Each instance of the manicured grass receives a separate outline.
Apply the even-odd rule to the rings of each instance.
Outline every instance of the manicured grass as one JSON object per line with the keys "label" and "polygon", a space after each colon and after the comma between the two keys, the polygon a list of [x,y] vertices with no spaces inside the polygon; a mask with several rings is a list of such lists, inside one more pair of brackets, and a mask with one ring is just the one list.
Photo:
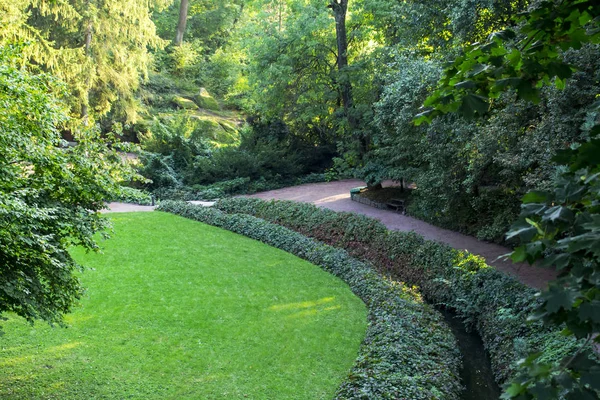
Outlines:
{"label": "manicured grass", "polygon": [[84,272],[82,279],[88,291],[80,306],[66,318],[69,328],[51,328],[42,322],[31,326],[15,316],[3,324],[6,335],[0,339],[0,399],[330,399],[353,364],[366,329],[366,311],[363,303],[353,295],[343,282],[299,258],[238,235],[176,216],[155,212],[134,214],[113,214],[115,236],[103,244],[105,254],[87,254],[75,250],[76,259],[94,269]]}

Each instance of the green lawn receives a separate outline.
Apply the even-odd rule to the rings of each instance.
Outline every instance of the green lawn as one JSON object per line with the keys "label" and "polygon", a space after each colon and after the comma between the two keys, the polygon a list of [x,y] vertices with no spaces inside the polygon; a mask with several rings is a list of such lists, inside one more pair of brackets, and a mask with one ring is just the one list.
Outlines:
{"label": "green lawn", "polygon": [[6,335],[0,338],[0,399],[303,399],[330,399],[352,365],[366,329],[366,308],[343,282],[299,258],[238,235],[176,216],[155,212],[131,214],[113,214],[115,233],[113,239],[102,243],[104,254],[73,253],[79,261],[90,267],[81,277],[88,292],[80,305],[67,319],[68,329],[52,328],[41,322],[32,327],[21,319],[12,316],[3,324]]}

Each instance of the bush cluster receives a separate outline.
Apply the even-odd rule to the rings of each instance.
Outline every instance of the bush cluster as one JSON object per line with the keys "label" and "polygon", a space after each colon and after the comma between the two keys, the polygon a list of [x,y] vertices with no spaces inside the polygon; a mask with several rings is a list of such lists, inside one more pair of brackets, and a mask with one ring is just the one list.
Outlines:
{"label": "bush cluster", "polygon": [[152,205],[152,198],[150,194],[139,189],[124,186],[120,188],[120,194],[112,200],[115,201],[126,203],[142,205]]}
{"label": "bush cluster", "polygon": [[218,201],[216,207],[224,212],[249,214],[281,225],[334,246],[346,249],[350,255],[373,264],[381,273],[408,284],[418,286],[425,299],[431,303],[449,308],[457,312],[469,327],[475,328],[482,338],[486,349],[489,353],[497,382],[502,383],[515,374],[518,360],[532,352],[539,351],[552,355],[552,361],[558,361],[577,346],[576,342],[561,336],[559,332],[546,329],[538,322],[528,322],[527,318],[536,307],[535,291],[512,278],[488,266],[482,258],[437,242],[429,241],[414,233],[390,231],[378,221],[367,217],[350,213],[338,213],[307,204],[284,201],[264,201],[256,199],[235,198]]}
{"label": "bush cluster", "polygon": [[384,78],[384,86],[378,102],[374,104],[373,129],[373,145],[366,157],[366,165],[358,174],[370,184],[385,179],[405,179],[417,186],[407,211],[411,215],[437,225],[495,242],[502,242],[506,231],[519,214],[521,197],[529,190],[546,190],[551,187],[557,172],[557,166],[552,160],[552,156],[572,143],[585,141],[588,137],[581,128],[589,119],[597,95],[600,91],[600,46],[594,45],[563,53],[564,60],[578,69],[568,81],[564,91],[550,86],[541,90],[539,105],[517,98],[516,93],[509,91],[494,101],[488,115],[478,120],[470,120],[454,115],[439,117],[430,124],[416,126],[413,121],[423,103],[439,79],[446,55],[430,58],[416,57],[411,53],[395,56],[394,64],[403,66]]}
{"label": "bush cluster", "polygon": [[[178,114],[168,118],[155,118],[146,132],[139,135],[141,146],[144,151],[140,157],[139,173],[150,181],[144,186],[160,198],[180,200],[212,199],[230,195],[251,193],[309,182],[323,181],[327,178],[323,173],[328,166],[335,151],[331,146],[324,144],[316,146],[303,139],[294,137],[283,122],[266,123],[254,121],[242,129],[239,146],[229,143],[224,136],[217,140],[209,140],[204,125],[188,115]],[[222,143],[220,147],[214,143]]]}
{"label": "bush cluster", "polygon": [[458,376],[460,357],[454,337],[438,312],[424,302],[415,289],[384,278],[368,265],[353,258],[345,251],[321,243],[286,228],[248,215],[228,214],[218,210],[194,206],[181,202],[165,201],[159,206],[159,210],[176,214],[245,235],[293,254],[321,267],[346,282],[354,293],[364,301],[369,311],[369,323],[366,336],[353,369],[336,394],[337,399],[399,398],[416,400],[421,399],[458,399],[461,389]]}

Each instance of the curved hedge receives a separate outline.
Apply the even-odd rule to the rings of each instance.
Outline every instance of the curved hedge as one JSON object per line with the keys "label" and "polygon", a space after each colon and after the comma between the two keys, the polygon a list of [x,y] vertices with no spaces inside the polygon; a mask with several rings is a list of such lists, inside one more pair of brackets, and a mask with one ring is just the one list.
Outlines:
{"label": "curved hedge", "polygon": [[559,331],[552,331],[543,327],[541,323],[528,323],[527,318],[535,307],[535,291],[503,273],[487,265],[482,258],[437,242],[429,241],[414,233],[390,231],[380,222],[368,217],[351,213],[339,213],[309,204],[286,201],[263,201],[258,199],[235,198],[220,200],[215,207],[229,213],[242,213],[252,215],[284,226],[334,246],[344,248],[353,256],[372,263],[384,274],[408,284],[418,286],[427,301],[453,309],[471,326],[478,331],[490,356],[496,380],[500,385],[515,375],[518,360],[534,351],[542,351],[552,361],[558,362],[577,346],[576,342],[561,335]]}
{"label": "curved hedge", "polygon": [[354,367],[336,394],[336,399],[403,399],[420,400],[442,399],[451,400],[458,399],[461,391],[459,375],[460,357],[455,339],[439,313],[424,302],[414,289],[383,278],[368,265],[353,258],[345,251],[318,242],[291,230],[248,215],[227,214],[218,210],[190,205],[183,202],[164,201],[157,210],[176,214],[245,235],[293,254],[319,266],[345,281],[356,295],[364,301],[369,311],[369,323],[366,336]]}

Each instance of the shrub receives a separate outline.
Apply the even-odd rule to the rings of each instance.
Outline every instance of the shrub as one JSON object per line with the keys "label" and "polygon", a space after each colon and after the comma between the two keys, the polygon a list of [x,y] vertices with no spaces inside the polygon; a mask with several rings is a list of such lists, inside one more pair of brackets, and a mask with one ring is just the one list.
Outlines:
{"label": "shrub", "polygon": [[179,45],[170,47],[169,50],[167,60],[169,69],[176,75],[181,76],[187,76],[193,74],[194,67],[200,57],[199,52],[202,50],[197,41],[196,43],[183,42]]}
{"label": "shrub", "polygon": [[204,186],[200,185],[194,185],[193,189],[198,193],[198,197],[205,199],[215,199],[239,193],[246,193],[249,187],[250,179],[248,178],[235,178],[237,179],[228,180],[215,183],[211,185]]}
{"label": "shrub", "polygon": [[373,129],[373,146],[365,158],[365,167],[359,171],[359,176],[371,184],[382,179],[406,179],[417,186],[407,213],[434,224],[496,242],[502,242],[506,231],[519,214],[520,199],[528,190],[545,190],[551,188],[557,165],[551,159],[558,150],[567,148],[571,143],[584,141],[586,137],[580,128],[600,89],[600,47],[587,45],[580,49],[563,52],[561,57],[578,69],[567,82],[564,90],[548,87],[541,89],[539,105],[518,99],[514,92],[507,92],[495,99],[488,115],[475,122],[452,115],[438,118],[429,125],[414,126],[413,119],[440,77],[440,62],[435,57],[417,58],[411,53],[395,55],[394,65],[403,66],[384,77],[384,85],[378,102],[374,104]]}
{"label": "shrub", "polygon": [[369,311],[369,325],[355,365],[335,396],[339,399],[360,399],[389,398],[418,400],[443,399],[457,399],[461,390],[458,374],[460,359],[455,340],[440,314],[424,302],[414,288],[383,278],[368,265],[353,258],[345,251],[328,246],[285,228],[248,215],[232,215],[213,209],[194,206],[181,202],[162,202],[159,209],[239,233],[291,253],[321,267],[346,282],[354,293],[364,301]]}
{"label": "shrub", "polygon": [[557,332],[547,330],[540,322],[528,323],[527,318],[536,307],[535,291],[512,278],[486,265],[482,258],[463,251],[456,250],[444,244],[426,240],[414,233],[390,231],[378,221],[367,217],[350,213],[338,213],[307,204],[284,201],[267,202],[256,199],[224,199],[217,203],[216,208],[231,213],[244,213],[271,221],[332,245],[346,249],[351,255],[373,264],[381,273],[411,285],[418,285],[427,301],[455,310],[467,324],[478,331],[490,356],[496,380],[502,384],[515,373],[517,360],[533,351],[547,350],[553,353],[555,362],[578,346],[575,341],[564,338],[557,339]]}
{"label": "shrub", "polygon": [[174,163],[174,167],[178,170],[188,167],[198,155],[204,156],[210,154],[210,147],[206,139],[197,133],[197,121],[186,115],[174,115],[173,117],[164,119],[155,118],[152,122],[148,131],[139,135],[140,144],[146,152],[155,153],[165,156],[172,156]]}
{"label": "shrub", "polygon": [[116,201],[127,203],[142,205],[152,205],[152,200],[151,195],[139,189],[134,188],[125,186],[120,189],[120,192],[118,197],[113,200]]}
{"label": "shrub", "polygon": [[140,158],[142,161],[142,165],[140,168],[140,174],[151,181],[146,186],[151,190],[161,188],[169,189],[171,188],[181,186],[178,175],[173,166],[173,156],[161,156],[160,154],[150,153],[144,153]]}

